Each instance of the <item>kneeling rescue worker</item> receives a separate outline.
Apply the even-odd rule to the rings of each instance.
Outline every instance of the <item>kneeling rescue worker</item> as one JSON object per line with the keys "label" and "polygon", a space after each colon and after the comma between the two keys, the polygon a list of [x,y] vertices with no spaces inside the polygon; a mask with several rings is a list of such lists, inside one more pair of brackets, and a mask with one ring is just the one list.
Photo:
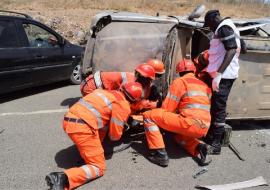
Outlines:
{"label": "kneeling rescue worker", "polygon": [[95,90],[94,92],[82,98],[75,104],[74,104],[66,114],[64,118],[63,125],[64,130],[75,144],[79,150],[81,157],[85,160],[85,165],[68,169],[63,172],[53,172],[47,175],[45,179],[52,190],[73,189],[96,178],[103,176],[105,171],[105,162],[104,151],[101,143],[103,139],[100,139],[100,131],[105,131],[108,126],[108,135],[111,141],[116,141],[120,139],[125,127],[124,123],[126,122],[130,113],[130,103],[140,100],[142,93],[142,87],[140,83],[134,82],[130,82],[121,86],[120,91],[108,91],[100,89]]}
{"label": "kneeling rescue worker", "polygon": [[159,127],[167,131],[175,133],[175,138],[176,142],[184,147],[195,159],[199,165],[208,165],[211,161],[206,161],[207,151],[207,145],[199,141],[198,138],[204,137],[207,133],[210,123],[211,118],[210,113],[210,109],[211,89],[204,83],[195,77],[195,66],[191,61],[184,59],[177,66],[177,72],[179,72],[180,77],[174,80],[170,86],[169,91],[162,105],[162,109],[154,109],[143,113],[144,121],[144,126],[149,149],[150,149],[150,153],[148,159],[152,162],[161,166],[167,166],[169,161],[162,136],[160,132]]}
{"label": "kneeling rescue worker", "polygon": [[121,84],[124,84],[128,82],[134,82],[134,81],[138,82],[142,84],[143,88],[147,88],[145,86],[149,85],[149,87],[151,82],[155,77],[155,73],[153,68],[148,69],[151,66],[144,64],[140,64],[136,67],[135,71],[135,75],[134,77],[134,73],[128,72],[104,72],[98,71],[93,74],[94,75],[90,75],[84,80],[83,80],[80,86],[80,89],[83,96],[93,92],[96,89],[114,90],[118,90],[120,88]]}

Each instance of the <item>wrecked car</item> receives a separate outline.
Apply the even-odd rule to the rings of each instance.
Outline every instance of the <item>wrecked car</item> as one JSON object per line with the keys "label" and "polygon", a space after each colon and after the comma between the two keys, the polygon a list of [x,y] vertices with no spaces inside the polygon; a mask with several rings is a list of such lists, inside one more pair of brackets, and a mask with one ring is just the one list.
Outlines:
{"label": "wrecked car", "polygon": [[[164,94],[165,94],[171,81],[176,77],[175,68],[179,60],[183,58],[193,58],[208,47],[209,43],[209,30],[203,27],[203,22],[194,18],[179,16],[151,16],[137,13],[125,12],[115,12],[111,11],[100,13],[94,17],[91,24],[91,35],[88,40],[83,60],[82,71],[84,73],[94,72],[99,70],[104,71],[128,71],[132,72],[136,66],[150,58],[156,58],[163,61],[166,69],[166,73],[162,80]],[[265,20],[248,20],[250,21],[238,20],[234,21],[241,33],[242,39],[246,42],[247,52],[240,55],[240,67],[239,76],[234,85],[228,101],[228,119],[270,119],[270,35],[263,27],[267,26],[270,20]],[[196,17],[200,17],[199,13]]]}

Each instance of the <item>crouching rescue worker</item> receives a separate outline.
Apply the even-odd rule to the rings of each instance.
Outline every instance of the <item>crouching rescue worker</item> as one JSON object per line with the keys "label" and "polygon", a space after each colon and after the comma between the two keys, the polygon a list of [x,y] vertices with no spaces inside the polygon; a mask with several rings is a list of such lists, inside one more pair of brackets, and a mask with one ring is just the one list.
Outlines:
{"label": "crouching rescue worker", "polygon": [[96,89],[114,90],[118,90],[120,88],[121,84],[124,84],[128,82],[132,82],[136,81],[142,84],[143,88],[147,88],[147,86],[150,86],[151,82],[154,78],[155,76],[153,68],[150,68],[150,73],[149,70],[149,65],[144,64],[140,64],[136,67],[135,71],[135,75],[134,77],[134,73],[128,72],[106,72],[98,71],[93,74],[94,75],[90,75],[84,80],[83,80],[80,86],[80,89],[83,96],[93,92]]}
{"label": "crouching rescue worker", "polygon": [[90,93],[91,93],[96,89],[114,90],[118,90],[120,88],[121,84],[126,84],[124,83],[135,81],[135,78],[133,73],[127,72],[104,72],[98,71],[94,73],[96,74],[90,75],[85,79],[82,82],[80,86],[80,89],[83,96],[85,96]]}
{"label": "crouching rescue worker", "polygon": [[73,189],[96,178],[103,176],[105,171],[105,164],[104,151],[101,144],[100,131],[106,130],[107,125],[108,127],[108,136],[113,141],[119,140],[125,127],[124,123],[126,122],[130,113],[130,102],[134,102],[140,100],[142,93],[142,85],[136,82],[132,82],[122,85],[120,91],[108,91],[100,89],[95,90],[94,92],[82,98],[75,104],[74,104],[66,114],[64,118],[63,125],[64,130],[75,144],[79,150],[81,157],[85,160],[85,165],[65,170],[64,172],[53,172],[47,175],[45,179],[52,190]]}
{"label": "crouching rescue worker", "polygon": [[162,109],[154,109],[143,113],[144,121],[144,126],[149,149],[150,149],[150,153],[148,159],[154,163],[163,166],[167,166],[169,161],[162,136],[160,132],[159,127],[167,131],[175,133],[175,138],[176,142],[184,147],[195,159],[199,165],[207,165],[211,162],[206,160],[207,152],[207,145],[199,141],[198,138],[204,137],[207,133],[210,123],[211,118],[210,113],[210,107],[211,89],[204,83],[195,77],[195,66],[191,61],[184,59],[177,64],[177,72],[179,72],[180,77],[174,80],[170,86],[168,93],[162,105]]}

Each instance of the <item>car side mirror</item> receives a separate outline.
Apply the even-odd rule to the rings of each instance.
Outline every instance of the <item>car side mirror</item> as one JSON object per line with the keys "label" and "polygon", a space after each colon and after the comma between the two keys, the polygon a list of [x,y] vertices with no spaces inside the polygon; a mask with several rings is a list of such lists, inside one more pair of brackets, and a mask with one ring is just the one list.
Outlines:
{"label": "car side mirror", "polygon": [[188,20],[195,20],[193,19],[198,18],[205,12],[206,8],[205,5],[200,5],[196,7],[191,13],[188,17]]}

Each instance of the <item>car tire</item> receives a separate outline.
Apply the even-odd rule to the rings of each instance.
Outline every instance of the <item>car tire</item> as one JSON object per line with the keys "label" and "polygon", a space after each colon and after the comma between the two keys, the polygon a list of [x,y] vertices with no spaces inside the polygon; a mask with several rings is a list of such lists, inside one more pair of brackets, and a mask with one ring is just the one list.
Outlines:
{"label": "car tire", "polygon": [[76,85],[80,84],[82,79],[80,65],[78,62],[77,64],[75,64],[72,70],[72,72],[70,76],[70,82],[75,85]]}

